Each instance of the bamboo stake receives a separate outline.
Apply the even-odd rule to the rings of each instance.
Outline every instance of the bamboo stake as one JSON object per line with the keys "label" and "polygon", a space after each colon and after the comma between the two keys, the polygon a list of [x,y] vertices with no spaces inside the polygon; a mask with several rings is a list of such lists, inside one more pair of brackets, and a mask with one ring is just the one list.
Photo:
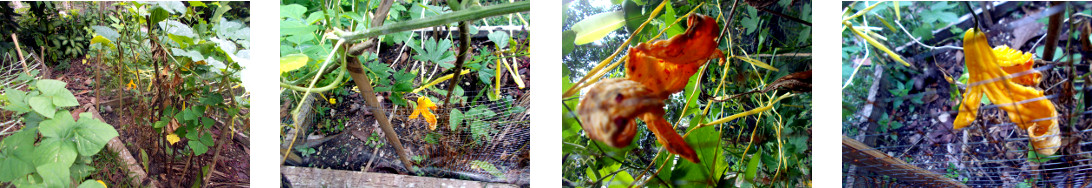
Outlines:
{"label": "bamboo stake", "polygon": [[15,33],[12,33],[11,36],[16,48],[20,61],[22,64],[24,68],[24,72],[29,76],[33,76],[29,74],[29,68],[26,63],[24,57],[24,55],[19,44],[19,42]]}

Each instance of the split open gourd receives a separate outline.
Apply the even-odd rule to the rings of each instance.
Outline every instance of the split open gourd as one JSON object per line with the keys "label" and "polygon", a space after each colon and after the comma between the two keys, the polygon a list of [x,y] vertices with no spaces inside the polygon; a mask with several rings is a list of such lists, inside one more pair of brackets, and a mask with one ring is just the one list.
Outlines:
{"label": "split open gourd", "polygon": [[1022,129],[1027,130],[1029,138],[1038,154],[1051,155],[1056,152],[1060,144],[1059,128],[1056,121],[1057,112],[1051,101],[1045,98],[1043,92],[1033,87],[1039,83],[1040,76],[1038,72],[1014,77],[1012,74],[1019,73],[1031,70],[1032,61],[1031,54],[1025,53],[1002,46],[992,50],[989,45],[985,34],[973,29],[968,29],[964,36],[964,51],[967,70],[969,74],[968,89],[964,94],[958,115],[953,123],[954,129],[959,129],[967,126],[975,120],[983,93],[994,103],[1007,112],[1010,119]]}
{"label": "split open gourd", "polygon": [[667,40],[657,40],[650,43],[642,43],[629,49],[625,68],[628,78],[614,78],[602,80],[588,90],[578,108],[583,129],[591,139],[603,142],[612,147],[627,147],[635,136],[637,123],[633,118],[640,118],[656,136],[659,142],[670,152],[692,162],[700,162],[693,150],[664,118],[664,100],[674,93],[682,91],[691,77],[708,59],[724,56],[717,47],[716,39],[720,29],[715,18],[698,14],[689,16],[687,21],[689,26],[685,33],[677,35]]}

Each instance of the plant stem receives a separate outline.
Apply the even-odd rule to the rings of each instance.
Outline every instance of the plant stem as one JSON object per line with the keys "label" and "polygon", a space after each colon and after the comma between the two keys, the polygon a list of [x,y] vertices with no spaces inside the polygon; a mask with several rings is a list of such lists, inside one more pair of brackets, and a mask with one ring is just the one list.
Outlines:
{"label": "plant stem", "polygon": [[483,18],[520,12],[525,12],[530,10],[530,6],[529,1],[524,1],[520,2],[510,3],[481,7],[473,7],[437,16],[414,20],[407,21],[394,24],[371,28],[365,31],[359,31],[343,34],[341,38],[347,41],[353,41],[365,38],[422,28],[437,26],[455,22],[474,20]]}
{"label": "plant stem", "polygon": [[453,89],[458,86],[459,80],[460,80],[461,70],[464,64],[469,48],[470,43],[469,32],[462,32],[465,31],[469,31],[467,21],[462,21],[464,22],[459,22],[460,36],[460,41],[461,41],[459,54],[456,60],[454,69],[453,78],[449,83],[449,86],[447,90],[447,95],[442,106],[449,108],[444,109],[450,109],[448,104],[449,104],[451,97],[453,93]]}
{"label": "plant stem", "polygon": [[280,86],[291,90],[307,92],[325,92],[333,89],[340,85],[344,78],[345,73],[347,72],[345,68],[346,66],[346,61],[342,61],[341,67],[338,72],[338,74],[334,81],[327,85],[319,88],[315,88],[303,87],[298,86],[282,82],[281,81]]}

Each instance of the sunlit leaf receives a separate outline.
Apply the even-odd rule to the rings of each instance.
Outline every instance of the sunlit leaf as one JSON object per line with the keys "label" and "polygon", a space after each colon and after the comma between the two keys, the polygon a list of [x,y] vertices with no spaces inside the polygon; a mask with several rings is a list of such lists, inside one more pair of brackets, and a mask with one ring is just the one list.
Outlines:
{"label": "sunlit leaf", "polygon": [[97,44],[101,44],[102,45],[107,46],[112,49],[115,47],[111,40],[101,35],[96,35],[91,41],[91,45]]}
{"label": "sunlit leaf", "polygon": [[110,39],[107,41],[114,41],[121,36],[118,32],[111,28],[106,26],[101,26],[95,25],[97,26],[90,26],[95,32],[95,34],[99,35],[106,38],[106,39]]}
{"label": "sunlit leaf", "polygon": [[280,9],[280,18],[291,18],[300,19],[304,13],[308,9],[303,6],[298,4],[293,4],[289,5],[282,5]]}
{"label": "sunlit leaf", "polygon": [[625,23],[624,11],[614,11],[612,12],[606,12],[597,14],[587,17],[579,22],[578,22],[571,27],[571,30],[575,32],[574,43],[577,45],[581,45],[593,42],[601,39],[610,33],[622,27]]}
{"label": "sunlit leaf", "polygon": [[301,54],[292,54],[280,58],[280,73],[283,73],[291,71],[296,70],[304,66],[309,60],[308,56]]}

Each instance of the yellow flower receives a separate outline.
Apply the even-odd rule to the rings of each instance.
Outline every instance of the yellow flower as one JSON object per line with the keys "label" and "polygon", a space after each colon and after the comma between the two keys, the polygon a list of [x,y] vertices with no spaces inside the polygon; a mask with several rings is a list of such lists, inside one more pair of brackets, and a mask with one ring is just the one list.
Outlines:
{"label": "yellow flower", "polygon": [[127,90],[131,90],[137,88],[136,85],[137,84],[134,84],[133,80],[130,80],[130,81],[127,86]]}
{"label": "yellow flower", "polygon": [[437,106],[427,97],[422,96],[417,99],[417,106],[414,110],[410,116],[410,119],[416,119],[419,113],[429,124],[429,130],[435,130],[437,122],[436,117],[430,110],[436,110]]}
{"label": "yellow flower", "polygon": [[172,133],[166,136],[167,141],[172,145],[180,141],[180,139],[177,135]]}
{"label": "yellow flower", "polygon": [[329,98],[329,103],[332,104],[336,104],[336,98]]}

